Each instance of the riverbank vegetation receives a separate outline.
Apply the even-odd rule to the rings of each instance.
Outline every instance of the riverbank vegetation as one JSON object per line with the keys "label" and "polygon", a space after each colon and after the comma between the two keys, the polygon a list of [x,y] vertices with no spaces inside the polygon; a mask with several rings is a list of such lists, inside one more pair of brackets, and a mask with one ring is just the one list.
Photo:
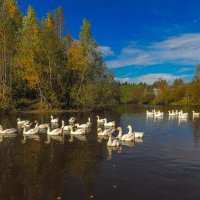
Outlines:
{"label": "riverbank vegetation", "polygon": [[32,109],[97,109],[111,107],[118,102],[118,85],[114,80],[114,76],[107,68],[103,59],[100,49],[91,32],[91,24],[84,18],[80,33],[79,38],[75,39],[70,34],[64,35],[64,14],[61,6],[56,10],[40,20],[36,18],[36,14],[33,8],[29,7],[25,16],[19,11],[15,0],[0,0],[0,109],[6,110],[27,108]]}
{"label": "riverbank vegetation", "polygon": [[177,79],[171,84],[167,84],[169,83],[165,80],[159,79],[161,80],[155,81],[152,85],[148,85],[144,83],[134,84],[129,84],[127,83],[121,84],[120,89],[120,102],[123,103],[147,104],[166,105],[172,104],[173,105],[200,105],[200,66],[199,63],[196,67],[195,73],[192,81],[190,82],[185,82],[181,79]]}

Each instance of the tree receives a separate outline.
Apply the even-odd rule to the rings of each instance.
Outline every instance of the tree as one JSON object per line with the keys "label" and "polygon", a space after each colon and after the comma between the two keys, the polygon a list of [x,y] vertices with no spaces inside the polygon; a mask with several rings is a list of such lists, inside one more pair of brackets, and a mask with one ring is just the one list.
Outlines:
{"label": "tree", "polygon": [[21,22],[22,18],[16,3],[14,0],[9,0],[5,1],[1,1],[0,3],[1,7],[0,18],[0,67],[0,82],[1,86],[0,93],[2,94],[0,100],[4,105],[9,104],[12,97],[12,82],[14,70],[14,59],[13,59],[16,53],[17,48],[16,46],[18,35],[18,31],[21,25]]}
{"label": "tree", "polygon": [[192,80],[196,81],[200,81],[200,64],[198,64],[195,66],[195,70],[194,79]]}
{"label": "tree", "polygon": [[42,95],[40,89],[40,78],[39,80],[40,72],[39,53],[40,37],[40,33],[37,18],[36,20],[35,12],[32,7],[29,7],[28,10],[27,17],[26,15],[23,19],[22,28],[20,34],[20,39],[18,43],[18,51],[16,57],[16,61],[18,74],[21,79],[24,83],[25,84],[27,83],[29,88],[32,90],[36,91],[40,90],[40,95]]}
{"label": "tree", "polygon": [[60,6],[55,12],[54,18],[55,20],[56,29],[57,33],[59,39],[61,40],[63,36],[64,24],[64,15],[62,7]]}

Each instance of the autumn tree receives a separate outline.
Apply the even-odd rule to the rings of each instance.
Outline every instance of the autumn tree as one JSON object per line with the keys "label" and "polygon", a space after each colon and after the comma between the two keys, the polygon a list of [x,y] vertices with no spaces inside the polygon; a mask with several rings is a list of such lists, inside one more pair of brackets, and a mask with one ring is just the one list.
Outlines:
{"label": "autumn tree", "polygon": [[17,72],[17,76],[20,77],[20,78],[24,85],[28,84],[29,89],[35,91],[40,91],[40,95],[42,95],[40,89],[40,64],[39,60],[40,38],[40,32],[37,19],[36,18],[35,12],[32,7],[29,7],[28,10],[27,15],[23,17],[22,28],[20,34],[20,39],[18,43],[18,51],[16,56]]}
{"label": "autumn tree", "polygon": [[21,25],[21,22],[22,18],[16,3],[14,0],[10,0],[4,1],[2,0],[0,3],[0,50],[0,94],[0,98],[1,104],[2,104],[4,108],[10,101],[12,97],[12,82],[14,70],[15,63],[14,59],[13,59],[16,53],[17,49],[16,45],[18,37],[18,31]]}
{"label": "autumn tree", "polygon": [[59,39],[61,40],[63,36],[64,26],[64,15],[62,7],[61,6],[57,8],[54,15],[56,30],[57,34]]}

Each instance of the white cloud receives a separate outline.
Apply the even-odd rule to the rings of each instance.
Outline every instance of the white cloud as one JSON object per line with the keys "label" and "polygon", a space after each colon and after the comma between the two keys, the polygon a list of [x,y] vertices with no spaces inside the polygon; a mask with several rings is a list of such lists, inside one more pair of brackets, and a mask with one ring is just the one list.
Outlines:
{"label": "white cloud", "polygon": [[143,48],[139,48],[135,45],[131,45],[122,49],[120,54],[114,59],[107,62],[109,68],[115,68],[134,65],[144,65],[161,64],[166,63],[179,64],[183,64],[194,65],[200,61],[200,33],[192,33],[188,34],[184,34],[180,36],[174,37],[169,38],[163,41],[154,43]]}
{"label": "white cloud", "polygon": [[114,56],[114,51],[110,48],[112,47],[104,46],[100,46],[100,49],[102,53],[105,57],[110,56]]}
{"label": "white cloud", "polygon": [[116,78],[116,80],[123,83],[124,82],[135,83],[144,82],[148,84],[153,84],[154,82],[159,80],[160,79],[166,80],[169,84],[173,83],[174,80],[178,78],[185,79],[185,80],[191,76],[189,75],[182,75],[178,76],[170,74],[162,73],[158,73],[156,74],[148,74],[132,78]]}

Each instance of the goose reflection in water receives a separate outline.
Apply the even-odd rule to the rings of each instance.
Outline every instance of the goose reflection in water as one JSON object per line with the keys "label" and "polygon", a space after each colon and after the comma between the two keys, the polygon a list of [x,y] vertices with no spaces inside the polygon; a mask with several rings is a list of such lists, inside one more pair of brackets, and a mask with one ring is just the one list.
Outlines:
{"label": "goose reflection in water", "polygon": [[68,140],[70,143],[74,142],[74,138],[78,139],[80,141],[86,142],[87,140],[86,135],[70,135],[70,139]]}
{"label": "goose reflection in water", "polygon": [[28,139],[33,140],[39,142],[41,141],[40,137],[37,135],[23,135],[23,137],[21,141],[23,145],[24,144],[28,142],[27,141]]}
{"label": "goose reflection in water", "polygon": [[62,135],[57,135],[59,136],[53,135],[47,135],[47,140],[43,143],[48,144],[52,143],[51,142],[51,141],[55,141],[60,143],[63,144],[64,144],[64,136]]}
{"label": "goose reflection in water", "polygon": [[187,118],[178,118],[178,125],[180,126],[182,124],[186,123],[188,121]]}
{"label": "goose reflection in water", "polygon": [[112,152],[115,151],[117,153],[121,154],[122,152],[122,146],[115,147],[111,147],[107,146],[108,154],[107,160],[111,160],[112,158]]}
{"label": "goose reflection in water", "polygon": [[0,135],[0,142],[3,142],[4,140],[4,139],[3,135]]}
{"label": "goose reflection in water", "polygon": [[99,135],[97,137],[97,142],[101,143],[103,140],[108,140],[110,138],[106,135],[101,135],[103,136]]}

